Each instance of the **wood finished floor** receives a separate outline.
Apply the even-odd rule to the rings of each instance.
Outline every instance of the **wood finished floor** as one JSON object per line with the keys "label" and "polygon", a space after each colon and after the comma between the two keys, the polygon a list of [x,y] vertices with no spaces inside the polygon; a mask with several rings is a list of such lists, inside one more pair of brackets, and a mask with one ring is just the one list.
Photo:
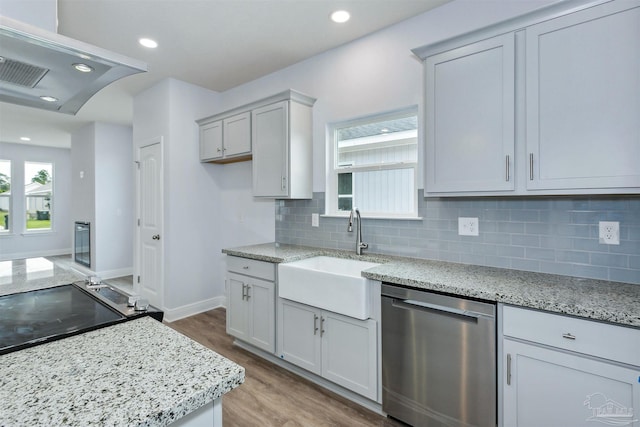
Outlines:
{"label": "wood finished floor", "polygon": [[226,309],[216,309],[174,322],[167,325],[244,367],[246,371],[245,383],[223,397],[223,421],[225,427],[282,427],[348,426],[353,427],[398,427],[402,424],[381,416],[320,387],[290,372],[233,345],[233,340],[226,332],[225,323]]}

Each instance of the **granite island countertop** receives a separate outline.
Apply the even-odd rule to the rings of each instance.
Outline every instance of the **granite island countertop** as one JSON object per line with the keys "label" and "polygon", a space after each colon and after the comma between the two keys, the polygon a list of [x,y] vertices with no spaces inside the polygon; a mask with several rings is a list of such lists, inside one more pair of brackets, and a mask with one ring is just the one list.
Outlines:
{"label": "granite island countertop", "polygon": [[290,262],[319,255],[358,259],[382,264],[363,271],[362,276],[375,280],[421,289],[446,293],[547,311],[640,328],[640,285],[523,271],[375,254],[356,255],[354,251],[345,251],[284,244],[267,243],[222,250],[225,254],[276,263]]}
{"label": "granite island countertop", "polygon": [[244,382],[244,368],[208,349],[198,343],[149,317],[138,319],[0,356],[0,426],[164,426],[209,403],[235,388]]}

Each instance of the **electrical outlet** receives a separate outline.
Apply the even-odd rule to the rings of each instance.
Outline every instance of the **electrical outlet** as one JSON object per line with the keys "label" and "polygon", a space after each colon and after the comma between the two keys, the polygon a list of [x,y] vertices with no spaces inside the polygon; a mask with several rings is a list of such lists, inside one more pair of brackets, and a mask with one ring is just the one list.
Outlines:
{"label": "electrical outlet", "polygon": [[319,227],[319,214],[317,213],[312,213],[312,227]]}
{"label": "electrical outlet", "polygon": [[620,239],[619,222],[615,221],[599,221],[599,244],[620,245]]}
{"label": "electrical outlet", "polygon": [[474,236],[478,236],[479,234],[478,218],[460,217],[458,219],[458,234],[461,235]]}

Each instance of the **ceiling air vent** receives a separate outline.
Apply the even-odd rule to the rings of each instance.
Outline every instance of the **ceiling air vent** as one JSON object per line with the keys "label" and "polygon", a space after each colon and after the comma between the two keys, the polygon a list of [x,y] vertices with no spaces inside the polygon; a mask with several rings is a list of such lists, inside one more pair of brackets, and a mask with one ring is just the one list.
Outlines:
{"label": "ceiling air vent", "polygon": [[50,70],[40,67],[3,57],[0,57],[0,81],[31,88],[35,87],[38,83],[46,74]]}

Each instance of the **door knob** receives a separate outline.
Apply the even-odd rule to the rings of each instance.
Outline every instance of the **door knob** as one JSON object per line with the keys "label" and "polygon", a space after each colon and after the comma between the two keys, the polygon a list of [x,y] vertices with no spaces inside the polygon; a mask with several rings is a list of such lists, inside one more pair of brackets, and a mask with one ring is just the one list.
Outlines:
{"label": "door knob", "polygon": [[160,235],[156,235],[152,236],[152,239],[155,240],[160,240]]}

